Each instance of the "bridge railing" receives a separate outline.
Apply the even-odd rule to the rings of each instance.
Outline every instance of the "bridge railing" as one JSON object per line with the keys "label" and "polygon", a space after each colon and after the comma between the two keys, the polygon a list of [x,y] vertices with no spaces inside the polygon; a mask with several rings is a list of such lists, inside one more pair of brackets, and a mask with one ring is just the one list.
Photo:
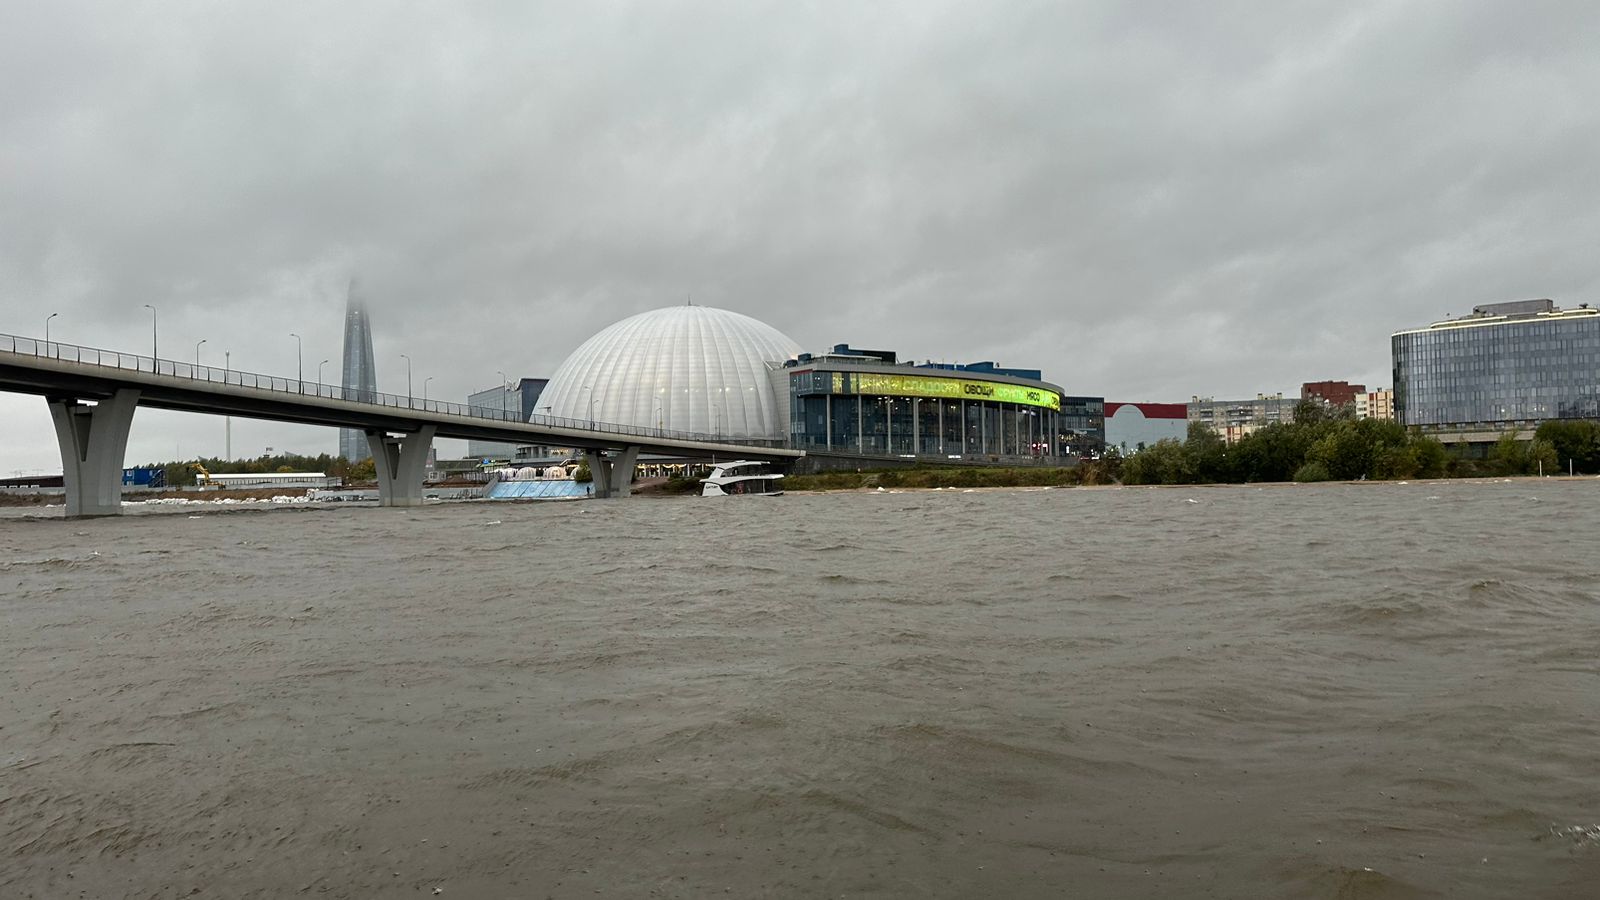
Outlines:
{"label": "bridge railing", "polygon": [[253,373],[231,368],[216,367],[0,333],[0,352],[69,361],[76,363],[270,392],[368,404],[381,407],[459,416],[495,421],[662,439],[782,448],[787,444],[781,440],[658,429],[593,420],[537,415],[523,420],[519,412],[345,387],[339,385]]}

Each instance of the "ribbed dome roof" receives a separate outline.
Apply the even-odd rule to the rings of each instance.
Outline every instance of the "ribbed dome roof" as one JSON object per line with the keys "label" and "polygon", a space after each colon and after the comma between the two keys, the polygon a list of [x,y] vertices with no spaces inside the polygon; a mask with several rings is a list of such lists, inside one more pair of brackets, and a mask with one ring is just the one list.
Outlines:
{"label": "ribbed dome roof", "polygon": [[801,347],[781,332],[751,317],[718,308],[685,305],[653,310],[617,322],[589,338],[562,363],[540,395],[537,413],[600,422],[757,439],[783,437],[779,403],[788,404],[788,396],[775,397],[768,368],[798,355]]}

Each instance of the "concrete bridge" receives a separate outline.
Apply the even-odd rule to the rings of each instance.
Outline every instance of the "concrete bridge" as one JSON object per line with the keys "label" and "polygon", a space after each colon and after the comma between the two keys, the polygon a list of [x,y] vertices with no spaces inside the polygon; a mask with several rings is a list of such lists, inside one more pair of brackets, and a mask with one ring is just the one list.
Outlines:
{"label": "concrete bridge", "polygon": [[542,416],[523,422],[512,412],[375,392],[362,392],[337,386],[0,334],[0,390],[44,396],[49,406],[62,459],[68,516],[118,515],[121,511],[121,476],[131,421],[139,406],[363,430],[374,458],[381,506],[412,506],[421,504],[424,466],[433,438],[444,437],[572,447],[584,452],[598,498],[628,496],[635,461],[640,453],[758,459],[787,465],[805,454],[774,443],[741,443],[716,436]]}

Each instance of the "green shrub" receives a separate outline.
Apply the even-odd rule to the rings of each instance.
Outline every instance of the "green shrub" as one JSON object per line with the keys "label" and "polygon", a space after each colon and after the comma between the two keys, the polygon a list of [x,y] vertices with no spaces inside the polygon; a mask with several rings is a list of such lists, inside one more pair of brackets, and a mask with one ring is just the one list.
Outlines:
{"label": "green shrub", "polygon": [[1330,480],[1330,475],[1326,466],[1318,461],[1311,461],[1300,466],[1293,474],[1293,480],[1298,483],[1305,483],[1324,482]]}
{"label": "green shrub", "polygon": [[698,493],[703,489],[702,480],[698,477],[670,476],[661,489],[664,493],[673,494],[693,494]]}

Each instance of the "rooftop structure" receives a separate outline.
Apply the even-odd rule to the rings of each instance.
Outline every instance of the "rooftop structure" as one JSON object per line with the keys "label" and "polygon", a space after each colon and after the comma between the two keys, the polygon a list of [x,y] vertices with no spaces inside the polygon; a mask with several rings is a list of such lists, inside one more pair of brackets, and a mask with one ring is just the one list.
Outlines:
{"label": "rooftop structure", "polygon": [[1472,317],[1494,317],[1498,316],[1517,317],[1551,313],[1557,311],[1552,299],[1541,299],[1521,300],[1479,305],[1474,307],[1472,313]]}

